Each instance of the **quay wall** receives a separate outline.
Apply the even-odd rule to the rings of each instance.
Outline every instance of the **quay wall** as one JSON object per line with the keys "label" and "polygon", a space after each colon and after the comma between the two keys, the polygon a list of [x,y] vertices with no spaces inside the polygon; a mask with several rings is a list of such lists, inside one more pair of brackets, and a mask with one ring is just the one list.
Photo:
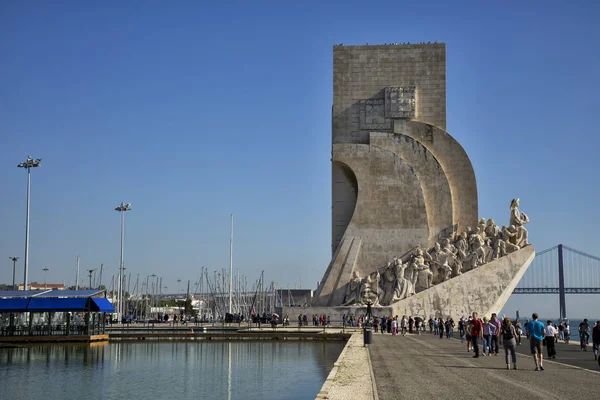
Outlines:
{"label": "quay wall", "polygon": [[342,352],[335,363],[321,389],[315,399],[343,400],[344,399],[378,399],[374,376],[368,348],[363,345],[363,335],[360,333],[356,333],[351,336]]}

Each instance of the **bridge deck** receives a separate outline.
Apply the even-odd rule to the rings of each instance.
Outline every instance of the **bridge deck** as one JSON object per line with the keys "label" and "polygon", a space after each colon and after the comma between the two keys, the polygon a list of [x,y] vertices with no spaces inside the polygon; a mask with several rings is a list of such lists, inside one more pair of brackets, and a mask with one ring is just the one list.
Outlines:
{"label": "bridge deck", "polygon": [[[560,398],[584,398],[596,395],[600,389],[600,373],[590,348],[588,352],[582,352],[577,346],[560,344],[557,347],[557,360],[544,360],[545,371],[536,372],[532,358],[527,354],[529,346],[526,340],[518,347],[517,362],[520,370],[505,370],[504,351],[501,347],[499,356],[472,358],[473,354],[466,351],[466,345],[462,345],[459,340],[443,340],[429,334],[419,336],[409,335],[405,337],[375,334],[369,350],[377,389],[380,400],[394,399],[443,398],[484,398],[488,399],[529,398],[537,399]],[[589,368],[591,370],[582,370],[577,367]]]}

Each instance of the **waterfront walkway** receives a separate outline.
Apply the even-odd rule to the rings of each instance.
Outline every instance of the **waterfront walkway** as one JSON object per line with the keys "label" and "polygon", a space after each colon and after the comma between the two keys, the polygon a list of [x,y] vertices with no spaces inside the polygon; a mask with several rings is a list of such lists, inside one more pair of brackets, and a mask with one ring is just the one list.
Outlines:
{"label": "waterfront walkway", "polygon": [[518,349],[517,360],[519,370],[506,370],[504,351],[501,347],[499,356],[472,358],[473,352],[466,352],[466,345],[455,339],[442,339],[431,334],[399,336],[383,335],[374,333],[373,344],[368,347],[376,385],[377,394],[380,400],[433,398],[494,399],[519,398],[539,399],[560,398],[589,398],[597,395],[600,390],[600,374],[594,361],[590,346],[589,352],[582,352],[578,346],[560,344],[557,348],[557,360],[544,360],[545,371],[536,372],[532,358],[528,354],[529,344],[526,338]]}

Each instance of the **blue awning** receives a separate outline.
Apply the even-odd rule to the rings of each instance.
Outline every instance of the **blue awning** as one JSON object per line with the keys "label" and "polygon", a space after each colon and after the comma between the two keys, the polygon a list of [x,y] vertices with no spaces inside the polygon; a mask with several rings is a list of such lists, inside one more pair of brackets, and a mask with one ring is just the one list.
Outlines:
{"label": "blue awning", "polygon": [[34,312],[47,312],[52,311],[52,312],[75,311],[90,311],[87,306],[88,300],[87,298],[44,298],[32,297],[27,308],[27,311]]}
{"label": "blue awning", "polygon": [[108,299],[104,298],[91,298],[92,304],[90,304],[91,311],[99,312],[103,312],[114,313],[115,309]]}
{"label": "blue awning", "polygon": [[27,307],[29,300],[28,298],[13,298],[1,299],[0,297],[0,312],[27,312]]}

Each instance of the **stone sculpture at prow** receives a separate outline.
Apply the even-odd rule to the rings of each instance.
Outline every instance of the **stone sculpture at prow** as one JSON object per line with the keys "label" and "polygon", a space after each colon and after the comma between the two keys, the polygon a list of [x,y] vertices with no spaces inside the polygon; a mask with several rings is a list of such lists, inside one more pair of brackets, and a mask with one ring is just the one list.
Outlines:
{"label": "stone sculpture at prow", "polygon": [[312,303],[313,312],[342,315],[350,307],[383,307],[382,311],[426,317],[437,315],[464,315],[476,310],[482,315],[500,310],[535,255],[534,247],[528,245],[527,215],[519,210],[519,199],[511,200],[509,224],[500,228],[493,219],[478,219],[477,185],[472,165],[462,146],[446,132],[446,44],[334,46],[334,101],[332,111],[332,260],[319,285]]}
{"label": "stone sculpture at prow", "polygon": [[510,226],[497,227],[493,219],[480,219],[477,227],[473,229],[469,227],[459,234],[453,233],[437,242],[430,250],[424,251],[418,246],[402,257],[396,257],[363,278],[355,271],[351,280],[347,284],[343,305],[391,305],[410,296],[447,281],[507,255],[529,245],[527,241],[527,229],[523,226],[529,222],[528,216],[519,210],[519,198],[511,201]]}

